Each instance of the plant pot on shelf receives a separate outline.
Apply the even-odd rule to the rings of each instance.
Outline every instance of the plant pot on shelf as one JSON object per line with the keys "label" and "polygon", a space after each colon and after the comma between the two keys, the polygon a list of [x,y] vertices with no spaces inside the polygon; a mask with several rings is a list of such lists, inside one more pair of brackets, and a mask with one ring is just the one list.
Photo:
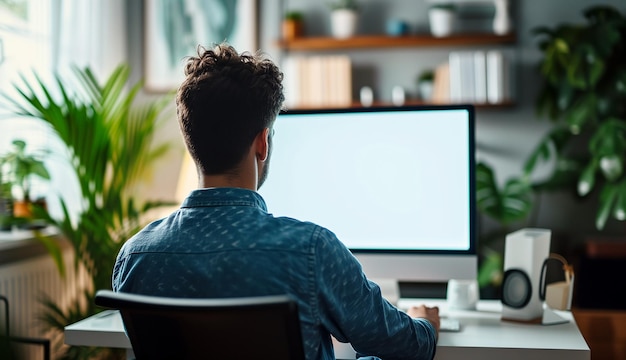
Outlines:
{"label": "plant pot on shelf", "polygon": [[417,79],[418,92],[421,100],[425,102],[431,102],[432,98],[434,86],[434,70],[428,69],[421,72]]}
{"label": "plant pot on shelf", "polygon": [[419,94],[422,101],[426,102],[430,102],[432,100],[432,96],[434,87],[434,82],[432,81],[421,81],[418,85],[419,90]]}
{"label": "plant pot on shelf", "polygon": [[282,25],[282,29],[283,39],[288,40],[292,40],[301,37],[303,33],[303,25],[302,21],[289,19],[284,19]]}
{"label": "plant pot on shelf", "polygon": [[304,27],[304,17],[302,13],[295,11],[291,11],[286,14],[283,20],[282,25],[282,33],[283,39],[287,40],[291,40],[302,36]]}
{"label": "plant pot on shelf", "polygon": [[46,227],[46,221],[41,218],[47,217],[41,213],[47,213],[47,204],[46,199],[42,198],[34,201],[15,200],[13,204],[13,219],[18,227],[26,229],[34,229]]}
{"label": "plant pot on shelf", "polygon": [[331,29],[333,37],[342,39],[351,37],[355,35],[356,33],[358,22],[358,14],[356,10],[348,9],[336,9],[331,12]]}
{"label": "plant pot on shelf", "polygon": [[452,34],[454,30],[456,19],[456,14],[454,5],[437,5],[430,8],[428,12],[430,29],[433,36],[438,37],[443,37],[448,36]]}

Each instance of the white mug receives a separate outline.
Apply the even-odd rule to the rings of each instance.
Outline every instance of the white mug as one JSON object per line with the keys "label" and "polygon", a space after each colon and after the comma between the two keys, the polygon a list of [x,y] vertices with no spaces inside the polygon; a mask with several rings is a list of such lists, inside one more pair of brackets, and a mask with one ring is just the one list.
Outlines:
{"label": "white mug", "polygon": [[478,285],[476,280],[468,280],[452,279],[448,281],[447,290],[447,300],[448,308],[452,309],[467,310],[475,310],[479,297]]}

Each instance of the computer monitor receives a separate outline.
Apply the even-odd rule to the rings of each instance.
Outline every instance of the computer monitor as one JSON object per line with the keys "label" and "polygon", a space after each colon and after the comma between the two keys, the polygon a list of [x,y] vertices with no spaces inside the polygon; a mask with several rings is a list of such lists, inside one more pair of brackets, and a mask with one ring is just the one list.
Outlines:
{"label": "computer monitor", "polygon": [[259,191],[266,201],[269,213],[316,223],[333,231],[360,261],[367,276],[375,280],[390,279],[394,281],[445,283],[450,279],[475,279],[477,271],[476,236],[474,128],[474,110],[472,106],[455,105],[451,106],[425,106],[381,107],[325,110],[298,110],[281,112],[275,123],[268,178]]}

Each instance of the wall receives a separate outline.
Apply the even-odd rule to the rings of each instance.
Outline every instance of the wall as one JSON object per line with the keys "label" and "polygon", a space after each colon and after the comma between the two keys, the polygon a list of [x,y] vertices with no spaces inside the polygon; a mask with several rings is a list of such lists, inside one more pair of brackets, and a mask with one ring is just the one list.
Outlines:
{"label": "wall", "polygon": [[[477,157],[495,167],[499,182],[504,182],[508,177],[519,175],[523,161],[550,126],[549,120],[536,118],[534,106],[539,80],[536,65],[541,56],[530,30],[539,26],[551,26],[565,22],[583,22],[582,10],[599,2],[591,0],[524,0],[512,1],[513,17],[518,38],[517,45],[507,48],[515,58],[515,106],[509,109],[477,109]],[[416,92],[414,79],[423,68],[432,67],[444,60],[451,49],[441,48],[421,49],[380,49],[348,51],[355,66],[354,76],[355,88],[364,85],[373,85],[377,96],[388,101],[393,85],[404,86],[410,94]],[[562,241],[561,246],[577,244],[589,234],[596,233],[594,225],[596,203],[594,197],[578,200],[567,191],[543,196],[534,216],[536,221],[518,225],[550,228]],[[279,36],[281,14],[287,9],[304,11],[306,15],[306,33],[312,35],[329,35],[329,11],[323,1],[289,0],[284,2],[271,0],[259,0],[259,44],[261,49],[279,63],[283,53],[274,45]],[[401,18],[411,25],[412,30],[427,31],[426,1],[402,0],[360,0],[362,7],[360,33],[383,33],[386,19],[394,17]],[[129,55],[134,69],[141,69],[141,21],[141,5],[136,2],[129,2]],[[623,234],[626,225],[611,219],[603,234]],[[601,3],[613,5],[626,13],[626,6],[622,0],[608,0]],[[165,164],[161,172],[168,173],[176,172],[180,165],[176,160],[170,167]],[[482,224],[486,229],[494,225],[484,218]],[[162,189],[169,192],[171,180]]]}
{"label": "wall", "polygon": [[[512,0],[512,16],[518,39],[516,46],[505,46],[515,59],[515,66],[513,90],[516,104],[513,108],[497,109],[477,108],[477,158],[494,166],[499,182],[504,183],[508,177],[520,175],[523,162],[550,127],[549,119],[539,119],[535,113],[534,102],[538,92],[539,76],[536,65],[541,57],[535,38],[530,31],[539,26],[551,26],[566,22],[575,23],[584,21],[582,10],[600,2],[589,0],[555,0],[551,1],[529,0],[518,1]],[[389,101],[392,87],[399,84],[410,92],[416,92],[414,79],[423,68],[432,67],[445,60],[448,52],[454,48],[420,48],[416,49],[381,49],[348,51],[354,63],[355,90],[361,85],[372,85],[380,98]],[[518,225],[550,228],[562,241],[572,245],[580,242],[589,234],[597,232],[594,227],[596,199],[592,197],[584,199],[576,199],[569,191],[543,195],[533,217],[536,221]],[[282,10],[276,1],[263,1],[261,17],[260,44],[272,57],[280,59],[281,52],[273,43],[279,36],[278,16],[286,9],[303,11],[305,15],[305,32],[310,35],[326,36],[330,33],[329,10],[322,2],[311,2],[304,0],[285,0]],[[377,34],[384,33],[385,20],[392,18],[404,19],[414,32],[426,32],[428,28],[426,1],[398,0],[391,1],[373,0],[361,0],[361,20],[358,31],[363,34]],[[603,234],[624,234],[625,225],[621,222],[610,220]],[[626,4],[619,0],[601,1],[626,12]],[[493,226],[493,222],[483,219],[483,227]],[[370,69],[373,74],[363,77]]]}

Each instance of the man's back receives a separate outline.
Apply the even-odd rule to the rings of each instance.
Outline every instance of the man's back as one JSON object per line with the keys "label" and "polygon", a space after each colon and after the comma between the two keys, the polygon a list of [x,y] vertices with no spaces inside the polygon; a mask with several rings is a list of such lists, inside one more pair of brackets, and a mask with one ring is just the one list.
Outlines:
{"label": "man's back", "polygon": [[[415,321],[395,309],[380,297],[378,288],[365,278],[357,261],[330,231],[316,225],[287,218],[276,218],[267,213],[263,199],[254,191],[231,188],[195,190],[179,210],[168,217],[151,224],[124,245],[116,263],[113,278],[113,288],[117,291],[172,297],[228,297],[289,294],[298,300],[305,351],[308,359],[333,358],[330,333],[341,340],[367,346],[364,350],[379,352],[375,344],[396,347],[401,344],[410,349],[406,344],[407,336],[394,336],[398,344],[384,338],[394,334],[381,335],[381,328],[386,332],[414,327],[407,339],[414,339],[416,330],[423,337],[429,338],[428,321]],[[431,353],[429,347],[415,346],[413,356]]]}

